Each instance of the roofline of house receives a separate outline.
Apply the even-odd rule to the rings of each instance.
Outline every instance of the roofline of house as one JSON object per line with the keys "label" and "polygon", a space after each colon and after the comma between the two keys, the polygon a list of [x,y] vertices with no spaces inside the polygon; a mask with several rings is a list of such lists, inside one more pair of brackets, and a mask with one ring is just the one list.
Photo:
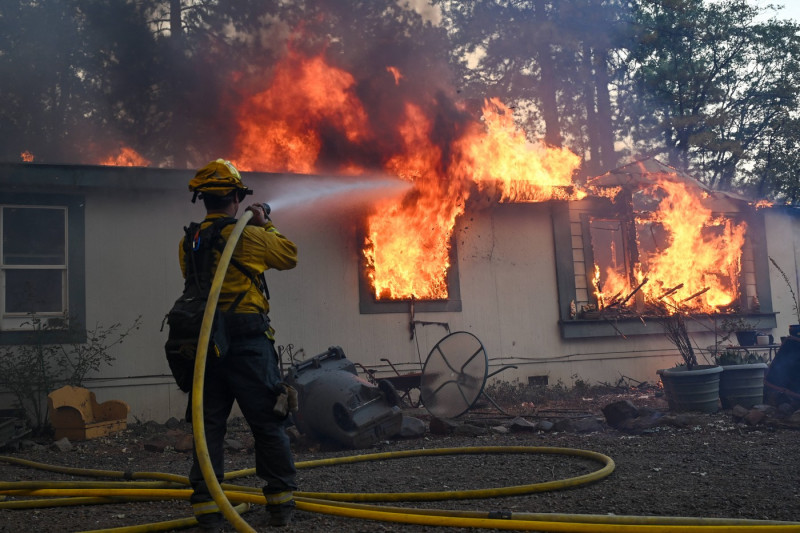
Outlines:
{"label": "roofline of house", "polygon": [[[196,170],[186,169],[93,165],[20,163],[0,163],[0,187],[9,192],[47,189],[51,191],[60,191],[82,189],[106,189],[140,191],[187,191],[187,184]],[[761,209],[774,209],[795,216],[800,216],[800,206],[784,205],[776,205],[760,208]],[[279,178],[290,175],[286,173],[252,172],[242,172],[243,177],[247,176]],[[305,178],[319,178],[319,175],[297,175],[291,174],[293,180]]]}
{"label": "roofline of house", "polygon": [[192,170],[166,169],[139,167],[126,167],[91,165],[61,165],[26,163],[0,163],[0,186],[7,190],[36,189],[42,188],[53,189],[71,189],[104,188],[138,190],[185,190],[186,185],[192,174]]}
{"label": "roofline of house", "polygon": [[[21,163],[0,163],[0,187],[8,191],[17,191],[42,189],[55,190],[78,189],[106,189],[140,191],[188,191],[187,184],[195,173],[194,169],[155,168],[147,167],[54,164]],[[278,177],[286,174],[281,174],[258,172],[242,172],[243,177],[248,176]]]}

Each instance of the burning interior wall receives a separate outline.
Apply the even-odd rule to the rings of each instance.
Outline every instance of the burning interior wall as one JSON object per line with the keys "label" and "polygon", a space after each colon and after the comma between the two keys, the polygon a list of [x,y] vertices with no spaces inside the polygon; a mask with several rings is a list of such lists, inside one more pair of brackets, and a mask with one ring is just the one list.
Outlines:
{"label": "burning interior wall", "polygon": [[[728,262],[722,260],[713,263],[713,275],[707,276],[708,272],[699,271],[700,282],[692,279],[692,260],[705,240],[699,235],[693,247],[685,251],[689,254],[673,266],[669,272],[675,274],[669,280],[652,283],[656,290],[647,292],[638,286],[646,277],[650,283],[653,270],[647,259],[659,257],[658,234],[664,231],[657,223],[628,224],[623,215],[617,218],[607,215],[598,215],[596,210],[585,211],[576,203],[569,212],[574,221],[571,227],[575,245],[573,249],[576,283],[576,313],[587,317],[610,307],[640,303],[643,296],[657,299],[662,294],[679,285],[684,297],[688,298],[705,290],[698,298],[709,292],[701,282],[710,276],[720,284],[717,299],[705,298],[691,307],[691,299],[682,302],[684,310],[691,309],[698,313],[733,312],[758,312],[759,304],[752,247],[749,240],[744,239],[731,249],[735,253]],[[733,222],[729,219],[720,226],[711,226],[703,230],[721,238]],[[627,243],[629,232],[633,232],[636,244],[632,253]],[[636,294],[642,292],[637,301]],[[678,294],[677,301],[683,301]]]}
{"label": "burning interior wall", "polygon": [[575,257],[581,263],[576,270],[578,289],[572,317],[588,317],[603,312],[616,316],[627,314],[647,315],[646,306],[671,314],[675,312],[701,314],[756,312],[760,310],[752,258],[752,234],[748,235],[748,222],[755,210],[744,199],[709,191],[692,178],[653,159],[635,162],[588,181],[588,189],[595,194],[590,206],[571,218],[573,237],[582,249]]}
{"label": "burning interior wall", "polygon": [[[628,320],[674,312],[709,317],[724,317],[730,315],[759,315],[771,311],[771,296],[762,216],[744,199],[705,191],[699,185],[676,172],[664,173],[664,166],[656,162],[648,162],[655,171],[638,175],[635,182],[619,185],[623,180],[615,179],[609,194],[597,194],[585,200],[570,203],[562,208],[561,223],[569,223],[569,250],[562,251],[561,258],[570,261],[570,281],[562,277],[562,320]],[[760,327],[769,327],[773,321],[765,318]],[[565,297],[571,293],[575,299],[565,303]],[[640,162],[629,166],[645,166]]]}

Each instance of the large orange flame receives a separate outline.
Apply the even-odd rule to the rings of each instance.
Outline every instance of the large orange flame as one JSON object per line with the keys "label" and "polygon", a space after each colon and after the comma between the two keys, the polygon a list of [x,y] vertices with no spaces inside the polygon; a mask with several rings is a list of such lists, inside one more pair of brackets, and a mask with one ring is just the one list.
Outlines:
{"label": "large orange flame", "polygon": [[457,145],[462,155],[462,167],[460,171],[468,178],[476,181],[481,189],[497,190],[500,202],[540,202],[559,197],[568,199],[573,193],[564,189],[572,185],[572,175],[580,162],[579,157],[566,149],[546,146],[542,143],[535,144],[528,141],[524,132],[516,126],[510,109],[497,99],[493,98],[486,101],[483,110],[485,129],[473,127],[472,132],[458,141]]}
{"label": "large orange flame", "polygon": [[[703,205],[703,194],[700,189],[679,181],[660,179],[653,185],[643,190],[644,194],[663,196],[656,211],[649,217],[640,212],[636,219],[637,243],[640,263],[636,267],[636,284],[645,282],[638,290],[651,302],[668,301],[667,309],[674,310],[679,307],[686,311],[709,313],[717,311],[734,303],[738,297],[738,281],[741,270],[741,257],[747,225],[743,222],[736,223],[728,217],[714,215],[711,210]],[[629,278],[622,274],[618,265],[606,265],[605,278],[601,283],[595,278],[598,301],[602,306],[630,293],[634,289]]]}
{"label": "large orange flame", "polygon": [[[380,162],[384,170],[412,183],[413,188],[405,197],[378,205],[366,221],[365,263],[376,299],[442,299],[447,297],[447,272],[450,266],[450,242],[457,217],[461,215],[472,183],[496,193],[498,201],[540,201],[574,194],[569,185],[580,158],[568,151],[530,143],[514,123],[510,110],[496,99],[485,102],[483,123],[473,119],[450,129],[452,138],[445,142],[436,139],[436,128],[424,108],[433,104],[416,94],[404,101],[384,103],[401,111],[398,125],[380,124],[383,130],[394,127],[391,142],[375,138],[365,106],[355,93],[356,81],[348,72],[327,64],[322,55],[307,59],[292,51],[275,69],[269,87],[245,101],[237,116],[240,131],[233,160],[244,170],[358,173],[370,165],[341,149],[342,144],[354,154],[371,153],[366,147],[391,146],[372,160]],[[386,67],[396,88],[404,82],[404,75],[396,66]]]}
{"label": "large orange flame", "polygon": [[[328,65],[322,56],[307,59],[292,51],[287,58],[276,67],[271,83],[267,89],[249,98],[240,109],[237,117],[240,129],[236,144],[238,152],[233,159],[242,170],[285,171],[304,174],[316,173],[324,162],[319,160],[323,147],[321,131],[329,127],[351,142],[360,142],[368,135],[367,116],[361,103],[354,92],[355,79],[348,72]],[[346,173],[356,173],[360,168],[355,161],[347,161],[333,170]]]}
{"label": "large orange flame", "polygon": [[542,201],[571,194],[562,189],[571,184],[571,177],[580,159],[569,151],[529,143],[525,136],[514,124],[509,110],[498,100],[488,100],[484,107],[484,125],[475,122],[465,129],[466,133],[450,146],[450,159],[442,166],[442,150],[431,143],[432,125],[417,106],[406,106],[406,121],[400,129],[404,143],[403,153],[390,159],[386,167],[400,176],[413,181],[416,193],[406,197],[403,202],[379,210],[368,218],[369,231],[365,253],[375,296],[382,299],[442,299],[447,297],[446,273],[449,267],[450,240],[457,217],[463,213],[470,181],[478,182],[479,187],[490,188],[499,194],[499,201]]}
{"label": "large orange flame", "polygon": [[465,193],[461,183],[442,174],[442,150],[431,142],[432,124],[417,105],[407,104],[406,119],[399,129],[403,144],[399,153],[388,159],[385,169],[413,183],[415,188],[402,199],[379,206],[367,221],[367,235],[364,252],[369,276],[376,299],[445,299],[448,295],[446,274],[450,266],[450,240],[456,219],[464,210],[463,200]]}

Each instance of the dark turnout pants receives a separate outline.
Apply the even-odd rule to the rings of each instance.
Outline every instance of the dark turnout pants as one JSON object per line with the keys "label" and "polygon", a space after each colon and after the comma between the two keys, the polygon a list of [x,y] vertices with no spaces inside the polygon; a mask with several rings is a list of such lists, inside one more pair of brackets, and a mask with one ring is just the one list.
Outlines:
{"label": "dark turnout pants", "polygon": [[[263,333],[232,338],[228,354],[221,360],[209,353],[205,372],[203,406],[206,439],[210,458],[217,480],[221,482],[224,474],[224,442],[228,419],[235,399],[253,433],[255,445],[256,474],[266,482],[263,490],[266,496],[288,493],[296,489],[295,477],[296,472],[288,438],[284,429],[284,418],[274,415],[272,411],[276,398],[275,387],[281,380],[276,353],[272,342]],[[205,483],[195,451],[194,460],[189,477],[194,492],[190,500],[199,519],[205,514],[209,520],[221,519],[213,505],[202,505],[213,500]],[[191,421],[191,394],[186,416]]]}

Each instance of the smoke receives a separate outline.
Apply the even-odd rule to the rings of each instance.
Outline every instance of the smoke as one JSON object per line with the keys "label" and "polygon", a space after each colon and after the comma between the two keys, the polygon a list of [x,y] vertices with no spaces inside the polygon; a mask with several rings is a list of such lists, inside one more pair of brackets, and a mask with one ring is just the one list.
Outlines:
{"label": "smoke", "polygon": [[[97,164],[119,156],[120,147],[129,147],[155,167],[196,168],[220,154],[232,159],[240,129],[237,118],[243,104],[269,87],[276,68],[293,50],[303,57],[324,56],[329,63],[354,75],[352,90],[368,114],[373,137],[368,143],[343,142],[340,130],[322,123],[322,146],[316,173],[340,172],[342,159],[350,159],[366,168],[382,168],[382,156],[398,143],[395,125],[402,119],[405,102],[414,101],[430,116],[436,94],[443,90],[455,96],[448,59],[447,31],[442,27],[442,10],[427,0],[397,0],[393,2],[349,2],[345,0],[313,0],[301,2],[191,3],[179,32],[171,29],[169,7],[179,5],[135,2],[97,2],[89,8],[78,2],[22,2],[1,19],[9,34],[2,56],[8,71],[20,74],[0,82],[0,90],[7,98],[2,114],[13,127],[0,135],[2,151],[6,160],[19,161],[22,153],[29,153],[39,163]],[[385,69],[395,67],[404,75],[398,84]],[[289,169],[261,167],[253,170],[283,172]]]}
{"label": "smoke", "polygon": [[[358,13],[365,23],[355,23],[346,2],[325,2],[325,15],[297,26],[286,44],[286,53],[267,62],[256,57],[237,85],[238,89],[224,105],[231,110],[228,128],[222,139],[228,146],[229,157],[245,170],[310,174],[352,174],[355,169],[381,169],[401,151],[412,149],[406,145],[409,130],[423,127],[409,122],[410,109],[433,122],[430,142],[441,147],[442,167],[447,166],[448,147],[465,123],[477,118],[454,103],[457,95],[447,57],[444,31],[429,26],[415,25],[384,14],[371,4]],[[405,13],[406,18],[420,17],[416,11],[394,6],[395,14]],[[413,28],[413,36],[405,34]]]}

